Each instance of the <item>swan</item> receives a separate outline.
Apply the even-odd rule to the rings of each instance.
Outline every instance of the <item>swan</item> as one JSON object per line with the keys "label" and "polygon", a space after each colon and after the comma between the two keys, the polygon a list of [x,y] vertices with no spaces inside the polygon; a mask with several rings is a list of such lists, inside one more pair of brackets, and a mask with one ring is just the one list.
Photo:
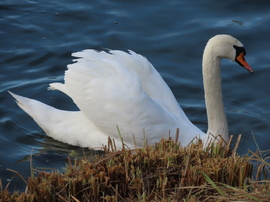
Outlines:
{"label": "swan", "polygon": [[73,53],[72,56],[76,57],[65,72],[64,83],[51,83],[49,89],[61,91],[70,97],[78,107],[80,111],[66,111],[57,109],[38,101],[10,93],[15,99],[19,107],[29,114],[48,136],[68,144],[94,149],[98,149],[107,144],[109,136],[114,139],[118,147],[122,146],[121,137],[126,146],[131,148],[143,146],[147,138],[148,144],[153,144],[169,134],[173,136],[178,127],[180,131],[178,137],[182,146],[187,146],[196,136],[204,142],[219,135],[227,142],[228,138],[228,126],[223,104],[220,71],[220,63],[222,58],[226,58],[236,62],[252,73],[254,72],[245,59],[246,52],[242,43],[230,35],[220,34],[209,39],[204,50],[202,64],[202,68],[206,108],[208,123],[208,129],[206,133],[202,131],[191,122],[179,105],[169,87],[149,61],[144,57],[130,50],[127,52],[116,50],[101,51],[89,50]]}

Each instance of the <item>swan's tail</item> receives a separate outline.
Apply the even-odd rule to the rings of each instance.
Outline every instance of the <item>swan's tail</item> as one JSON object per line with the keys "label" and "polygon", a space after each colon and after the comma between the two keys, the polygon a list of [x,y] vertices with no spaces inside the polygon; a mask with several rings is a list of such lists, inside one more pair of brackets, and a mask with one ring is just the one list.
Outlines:
{"label": "swan's tail", "polygon": [[[98,129],[87,119],[81,111],[70,111],[60,110],[45,104],[36,100],[31,99],[21,96],[15,94],[11,92],[9,92],[16,100],[18,106],[34,119],[35,122],[45,131],[47,135],[57,140],[73,145],[84,147],[91,147],[91,145],[98,145],[102,146],[100,142],[107,142],[107,137],[100,133]],[[96,137],[100,137],[98,141]],[[101,149],[99,148],[92,148],[95,149]]]}
{"label": "swan's tail", "polygon": [[[52,107],[40,102],[36,100],[31,99],[21,96],[20,96],[9,91],[8,91],[15,99],[18,106],[22,109],[34,119],[37,123],[42,122],[48,121],[48,117],[49,118],[47,113],[43,113],[47,111],[48,112],[53,111]],[[56,110],[58,109],[53,108]]]}

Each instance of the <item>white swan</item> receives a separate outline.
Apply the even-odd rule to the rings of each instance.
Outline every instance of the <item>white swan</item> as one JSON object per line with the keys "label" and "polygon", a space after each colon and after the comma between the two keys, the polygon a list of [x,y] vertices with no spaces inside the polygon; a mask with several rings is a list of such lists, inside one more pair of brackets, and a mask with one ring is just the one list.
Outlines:
{"label": "white swan", "polygon": [[229,35],[216,35],[209,40],[205,48],[203,56],[203,78],[208,121],[208,130],[206,134],[192,124],[178,104],[172,92],[156,70],[147,59],[131,51],[129,53],[115,50],[98,52],[94,50],[87,50],[71,54],[77,58],[73,64],[68,65],[68,69],[65,73],[65,83],[50,83],[50,89],[59,90],[71,97],[80,110],[75,112],[60,110],[34,100],[10,93],[16,100],[18,105],[35,120],[38,125],[52,138],[73,145],[98,149],[108,142],[108,136],[113,137],[120,148],[121,143],[117,129],[117,125],[125,144],[130,147],[134,147],[134,136],[137,146],[142,146],[146,137],[149,145],[157,142],[163,137],[168,137],[169,130],[172,137],[178,127],[180,131],[179,139],[184,147],[196,137],[200,137],[204,142],[212,135],[220,135],[228,141],[228,127],[222,97],[220,71],[220,58],[227,58],[238,63],[252,73],[252,69],[244,59],[245,51],[241,42]]}

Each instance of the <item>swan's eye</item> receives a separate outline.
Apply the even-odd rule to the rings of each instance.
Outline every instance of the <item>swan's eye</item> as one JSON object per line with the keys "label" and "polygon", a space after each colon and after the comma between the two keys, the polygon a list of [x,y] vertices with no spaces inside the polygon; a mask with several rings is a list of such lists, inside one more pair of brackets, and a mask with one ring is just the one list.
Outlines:
{"label": "swan's eye", "polygon": [[233,46],[236,51],[236,57],[234,58],[237,58],[242,52],[244,56],[246,55],[246,51],[245,51],[244,47],[239,47],[235,45]]}

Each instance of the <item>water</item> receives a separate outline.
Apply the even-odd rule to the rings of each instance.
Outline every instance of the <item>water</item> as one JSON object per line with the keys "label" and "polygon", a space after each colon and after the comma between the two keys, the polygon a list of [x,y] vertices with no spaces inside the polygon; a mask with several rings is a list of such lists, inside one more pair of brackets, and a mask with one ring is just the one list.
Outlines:
{"label": "water", "polygon": [[46,91],[49,83],[63,80],[63,75],[67,64],[71,62],[71,53],[88,48],[105,48],[125,50],[131,49],[147,57],[161,74],[169,85],[184,110],[190,119],[203,130],[207,130],[207,123],[205,111],[201,71],[201,57],[204,46],[208,39],[216,34],[221,33],[231,34],[237,38],[244,44],[247,51],[247,60],[254,70],[254,74],[250,75],[246,70],[229,61],[223,61],[222,69],[224,101],[230,129],[230,134],[243,134],[239,152],[246,153],[248,149],[255,151],[256,147],[252,134],[253,133],[261,150],[269,149],[270,139],[269,133],[270,129],[269,75],[270,53],[269,45],[270,27],[269,1],[261,1],[233,0],[224,2],[208,0],[197,3],[191,1],[169,0],[127,1],[115,0],[93,1],[80,0],[44,1],[30,0],[20,1],[2,0],[0,4],[0,101],[0,177],[4,186],[12,179],[9,188],[23,190],[24,185],[21,179],[6,168],[18,171],[25,178],[30,176],[30,158],[35,168],[49,168],[62,169],[71,150],[81,149],[64,144],[47,137],[28,115],[18,108],[7,90],[25,96],[37,99],[60,109],[75,110],[73,102],[60,92]]}

